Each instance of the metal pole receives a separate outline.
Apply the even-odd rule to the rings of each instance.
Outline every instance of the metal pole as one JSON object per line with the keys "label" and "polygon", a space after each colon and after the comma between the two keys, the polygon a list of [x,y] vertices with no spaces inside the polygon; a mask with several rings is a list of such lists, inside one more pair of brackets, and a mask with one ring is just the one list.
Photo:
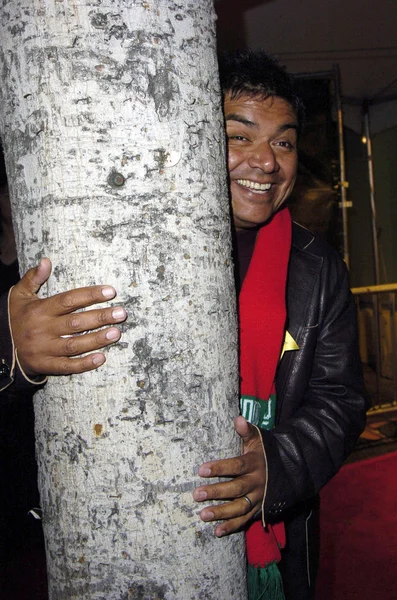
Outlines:
{"label": "metal pole", "polygon": [[343,233],[343,252],[344,260],[348,268],[350,260],[349,257],[348,234],[347,201],[347,196],[346,192],[348,185],[346,180],[345,163],[344,137],[343,126],[343,117],[340,86],[340,75],[338,65],[334,65],[334,71],[335,91],[337,115],[339,150],[340,180],[340,193],[342,213]]}
{"label": "metal pole", "polygon": [[365,100],[363,104],[363,115],[364,127],[366,142],[368,168],[370,191],[370,200],[372,220],[373,255],[374,259],[375,284],[378,285],[380,282],[379,261],[378,240],[376,214],[375,193],[373,160],[371,136],[369,116],[369,105],[368,100]]}
{"label": "metal pole", "polygon": [[380,405],[381,403],[381,345],[380,338],[381,334],[380,321],[380,309],[379,294],[372,294],[372,298],[374,309],[374,316],[375,338],[376,364],[376,378],[377,400],[377,404]]}
{"label": "metal pole", "polygon": [[392,351],[392,367],[393,387],[394,391],[393,396],[393,402],[395,406],[397,403],[397,373],[396,369],[397,361],[397,346],[396,323],[396,292],[390,292],[391,308],[391,329]]}

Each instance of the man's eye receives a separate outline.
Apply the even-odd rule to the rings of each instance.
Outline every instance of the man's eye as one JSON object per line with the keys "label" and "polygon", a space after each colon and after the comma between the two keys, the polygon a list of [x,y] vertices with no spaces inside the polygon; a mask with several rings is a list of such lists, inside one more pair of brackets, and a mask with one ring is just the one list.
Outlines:
{"label": "man's eye", "polygon": [[242,141],[246,141],[247,138],[243,137],[245,136],[237,135],[229,135],[228,138],[229,140]]}
{"label": "man's eye", "polygon": [[284,148],[290,149],[294,149],[294,145],[290,142],[285,140],[281,140],[277,142],[276,141],[276,145],[280,146]]}

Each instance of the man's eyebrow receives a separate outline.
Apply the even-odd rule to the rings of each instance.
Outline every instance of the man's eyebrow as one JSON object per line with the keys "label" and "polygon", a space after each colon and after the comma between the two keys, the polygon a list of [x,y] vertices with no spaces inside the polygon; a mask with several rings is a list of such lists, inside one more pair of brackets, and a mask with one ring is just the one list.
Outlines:
{"label": "man's eyebrow", "polygon": [[243,117],[237,113],[230,113],[225,116],[225,121],[236,121],[240,123],[249,127],[257,127],[259,126],[255,123]]}
{"label": "man's eyebrow", "polygon": [[298,123],[296,122],[292,122],[290,123],[286,123],[280,126],[279,130],[280,132],[281,133],[290,129],[294,129],[294,130],[298,131]]}
{"label": "man's eyebrow", "polygon": [[[235,121],[240,123],[249,127],[258,127],[258,124],[245,118],[237,113],[230,113],[225,116],[225,122],[231,121]],[[286,123],[281,125],[278,131],[281,133],[290,129],[294,129],[294,130],[298,131],[299,127],[297,122]]]}

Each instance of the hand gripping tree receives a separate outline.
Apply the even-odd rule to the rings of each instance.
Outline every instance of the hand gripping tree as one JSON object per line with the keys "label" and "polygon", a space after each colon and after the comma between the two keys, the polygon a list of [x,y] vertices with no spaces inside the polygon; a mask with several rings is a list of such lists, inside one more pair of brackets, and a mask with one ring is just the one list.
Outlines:
{"label": "hand gripping tree", "polygon": [[109,362],[100,371],[78,376],[51,379],[35,400],[37,452],[51,600],[193,599],[242,600],[245,596],[243,541],[240,535],[216,539],[211,525],[201,523],[190,493],[197,482],[197,466],[207,460],[235,454],[240,450],[231,422],[237,411],[236,325],[222,124],[215,52],[214,13],[211,0],[81,0],[1,0],[1,132],[4,143],[21,268],[23,272],[45,254],[57,265],[48,285],[48,294],[95,283],[114,284],[129,314],[122,342],[110,350]]}

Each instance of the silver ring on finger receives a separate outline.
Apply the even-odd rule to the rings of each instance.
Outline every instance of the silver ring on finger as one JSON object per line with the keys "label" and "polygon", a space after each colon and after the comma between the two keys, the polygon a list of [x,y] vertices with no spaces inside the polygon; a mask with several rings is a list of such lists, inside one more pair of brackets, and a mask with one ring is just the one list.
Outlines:
{"label": "silver ring on finger", "polygon": [[248,496],[244,495],[242,498],[249,504],[249,509],[251,510],[253,506],[252,502]]}

